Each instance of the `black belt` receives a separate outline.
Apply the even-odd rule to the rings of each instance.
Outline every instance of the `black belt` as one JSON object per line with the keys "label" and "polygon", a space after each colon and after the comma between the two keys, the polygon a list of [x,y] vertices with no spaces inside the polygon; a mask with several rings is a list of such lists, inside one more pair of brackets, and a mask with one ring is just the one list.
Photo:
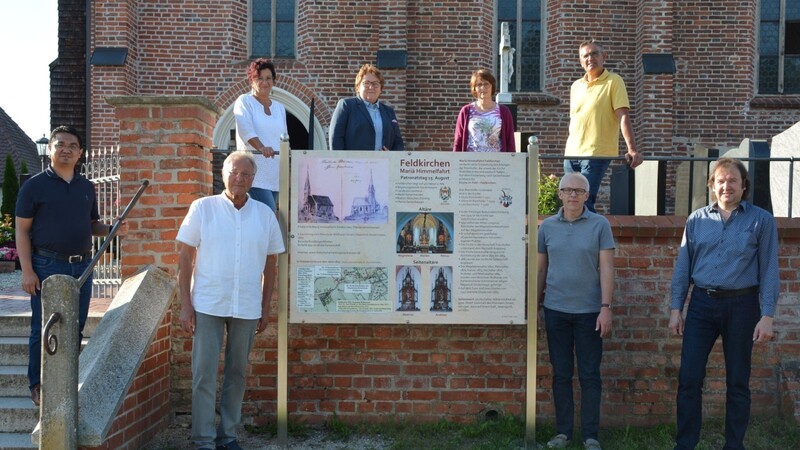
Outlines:
{"label": "black belt", "polygon": [[747,295],[756,294],[759,292],[759,286],[753,286],[749,287],[740,289],[728,289],[706,288],[698,288],[706,293],[709,297],[717,299],[743,296]]}
{"label": "black belt", "polygon": [[80,263],[91,258],[91,253],[89,252],[83,254],[73,255],[65,255],[48,250],[39,248],[34,248],[33,253],[44,257],[53,258],[60,261],[71,263]]}

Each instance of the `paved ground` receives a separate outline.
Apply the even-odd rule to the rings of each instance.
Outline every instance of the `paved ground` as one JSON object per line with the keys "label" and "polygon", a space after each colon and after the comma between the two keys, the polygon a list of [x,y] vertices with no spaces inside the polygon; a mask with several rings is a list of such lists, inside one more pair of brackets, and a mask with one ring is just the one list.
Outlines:
{"label": "paved ground", "polygon": [[[21,271],[17,270],[9,273],[0,273],[0,316],[17,316],[30,314],[30,296],[21,289]],[[93,299],[90,304],[90,314],[101,314],[106,311],[112,299]]]}

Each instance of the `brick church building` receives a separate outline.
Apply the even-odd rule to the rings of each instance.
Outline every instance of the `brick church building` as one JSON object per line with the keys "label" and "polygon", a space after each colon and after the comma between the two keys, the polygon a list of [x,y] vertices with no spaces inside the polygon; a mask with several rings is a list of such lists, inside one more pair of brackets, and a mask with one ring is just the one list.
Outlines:
{"label": "brick church building", "polygon": [[[516,109],[517,130],[538,135],[543,154],[561,155],[567,137],[569,86],[583,74],[578,58],[578,44],[591,37],[605,43],[608,67],[626,80],[638,149],[647,155],[686,156],[695,144],[710,148],[737,147],[743,138],[770,139],[800,119],[800,5],[790,0],[719,0],[699,1],[651,0],[378,0],[189,0],[59,0],[59,58],[51,65],[52,123],[76,123],[85,133],[91,147],[123,145],[134,131],[144,147],[148,132],[157,140],[164,128],[138,129],[153,109],[130,107],[121,115],[119,98],[140,98],[143,103],[200,99],[211,116],[194,157],[205,158],[211,148],[228,148],[234,126],[232,102],[249,89],[245,70],[252,57],[272,57],[278,70],[272,97],[286,106],[292,148],[327,149],[327,129],[337,100],[353,95],[354,75],[364,63],[377,63],[386,79],[382,100],[394,106],[408,151],[450,151],[458,109],[472,99],[468,83],[473,69],[487,66],[497,75],[500,23],[509,21],[515,56],[510,88]],[[313,423],[337,413],[341,417],[372,418],[387,415],[413,416],[416,420],[472,420],[480,411],[494,408],[513,415],[525,413],[525,326],[437,326],[307,325],[290,326],[289,411]],[[652,220],[638,228],[625,226],[635,218],[612,219],[617,241],[618,287],[625,295],[620,300],[618,331],[608,345],[604,368],[604,425],[669,423],[674,419],[674,388],[680,343],[665,337],[668,287],[682,225]],[[150,192],[164,196],[189,192],[178,207],[158,198],[147,204],[150,209],[169,208],[174,217],[151,221],[150,227],[165,226],[160,234],[133,219],[133,232],[165,241],[140,245],[129,239],[122,251],[142,255],[122,262],[177,269],[173,237],[187,204],[198,192],[153,188]],[[275,334],[267,333],[256,341],[245,407],[245,421],[258,424],[275,420]],[[774,415],[782,395],[797,390],[797,383],[780,389],[779,365],[784,354],[795,357],[800,325],[790,318],[791,337],[785,348],[776,342],[755,357],[754,411]],[[189,410],[191,340],[172,325],[169,396],[173,410]],[[782,304],[787,308],[799,302],[797,222],[782,238]],[[546,351],[541,332],[537,408],[543,417],[552,419]],[[716,391],[708,399],[710,415],[724,414],[724,394]],[[204,176],[182,178],[174,166],[165,168],[164,180],[194,182]],[[150,145],[148,158],[171,148]],[[181,126],[179,116],[171,125],[164,115],[160,127]],[[713,381],[725,385],[721,369],[714,372]]]}
{"label": "brick church building", "polygon": [[[544,153],[562,153],[567,133],[569,84],[583,74],[578,59],[578,43],[590,37],[607,44],[609,69],[620,74],[628,86],[638,147],[648,155],[682,155],[696,143],[710,148],[737,146],[743,138],[768,139],[797,121],[800,104],[800,16],[796,1],[762,0],[692,2],[635,0],[626,1],[454,0],[435,1],[221,0],[198,2],[169,2],[153,0],[98,1],[60,0],[61,52],[53,67],[53,123],[70,122],[81,116],[92,147],[118,144],[119,126],[107,98],[115,96],[204,96],[222,111],[213,134],[214,147],[227,148],[234,125],[231,107],[236,97],[250,89],[245,76],[247,61],[258,56],[274,58],[279,76],[272,95],[287,107],[292,148],[327,149],[327,128],[337,99],[353,95],[353,81],[358,68],[367,61],[382,66],[387,81],[382,98],[396,109],[408,150],[450,150],[458,108],[471,100],[469,81],[471,70],[489,66],[497,75],[500,22],[510,22],[515,71],[509,87],[518,110],[516,130],[539,135]],[[315,117],[309,122],[309,102],[315,103]],[[308,131],[314,128],[314,142],[308,143]]]}

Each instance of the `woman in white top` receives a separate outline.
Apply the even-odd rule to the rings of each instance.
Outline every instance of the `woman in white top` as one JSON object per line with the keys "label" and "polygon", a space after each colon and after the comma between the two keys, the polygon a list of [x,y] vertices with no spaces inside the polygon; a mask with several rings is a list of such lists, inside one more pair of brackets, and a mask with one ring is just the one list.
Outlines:
{"label": "woman in white top", "polygon": [[252,187],[248,192],[251,197],[266,204],[275,212],[279,187],[279,157],[276,153],[279,147],[281,134],[287,133],[285,106],[269,98],[276,79],[275,65],[267,59],[260,58],[251,62],[248,68],[247,77],[252,89],[250,93],[241,95],[234,104],[234,114],[236,122],[236,140],[237,150],[253,151],[260,154],[255,155],[257,169]]}

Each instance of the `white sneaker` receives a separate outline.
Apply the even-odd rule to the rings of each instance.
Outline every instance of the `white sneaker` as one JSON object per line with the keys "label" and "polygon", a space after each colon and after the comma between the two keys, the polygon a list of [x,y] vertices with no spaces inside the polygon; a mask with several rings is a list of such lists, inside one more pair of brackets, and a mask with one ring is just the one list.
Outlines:
{"label": "white sneaker", "polygon": [[600,444],[597,440],[593,439],[589,438],[591,439],[587,439],[584,443],[584,446],[586,450],[601,450],[601,448]]}
{"label": "white sneaker", "polygon": [[570,443],[570,441],[565,434],[558,434],[549,441],[547,442],[546,447],[549,448],[566,448]]}

